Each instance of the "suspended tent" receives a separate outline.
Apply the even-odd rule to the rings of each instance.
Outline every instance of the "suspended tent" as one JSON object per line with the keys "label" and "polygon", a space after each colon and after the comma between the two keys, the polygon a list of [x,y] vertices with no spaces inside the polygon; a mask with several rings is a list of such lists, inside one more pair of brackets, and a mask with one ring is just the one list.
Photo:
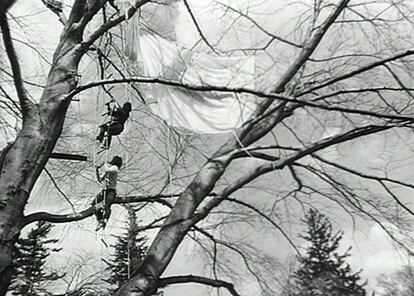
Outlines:
{"label": "suspended tent", "polygon": [[[157,28],[141,24],[139,14],[137,14],[128,22],[126,36],[126,55],[134,62],[133,67],[135,74],[142,76],[170,80],[198,86],[209,86],[233,88],[251,87],[254,79],[254,57],[220,57],[212,54],[192,51],[179,45],[175,38],[176,16],[170,13],[178,13],[177,8],[178,2],[171,5],[159,6],[156,11],[171,9],[159,17],[155,16]],[[214,134],[229,132],[246,122],[256,107],[255,97],[245,94],[236,94],[231,92],[193,91],[183,88],[157,84],[141,85],[140,89],[147,101],[151,102],[149,106],[153,112],[172,126],[189,130],[197,133]],[[160,29],[160,19],[167,23],[165,27]]]}

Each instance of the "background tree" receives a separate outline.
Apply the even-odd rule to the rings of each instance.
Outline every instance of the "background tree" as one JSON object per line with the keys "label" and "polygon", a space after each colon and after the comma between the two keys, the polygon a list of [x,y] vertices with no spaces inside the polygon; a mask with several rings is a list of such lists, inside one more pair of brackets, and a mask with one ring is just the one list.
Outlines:
{"label": "background tree", "polygon": [[389,296],[404,296],[413,295],[414,291],[414,271],[411,265],[404,265],[401,269],[391,273],[387,275],[383,274],[377,278],[378,283],[378,287],[377,291],[382,292],[378,295]]}
{"label": "background tree", "polygon": [[[79,296],[100,295],[105,296],[110,295],[110,286],[104,281],[108,274],[101,265],[97,264],[103,259],[95,253],[88,253],[76,252],[76,254],[69,254],[71,255],[59,259],[65,264],[65,275],[53,283],[49,290],[52,291],[54,296]],[[53,270],[60,270],[62,269],[60,265],[55,265]]]}
{"label": "background tree", "polygon": [[[123,172],[128,176],[115,203],[140,203],[139,212],[150,220],[143,229],[157,229],[142,264],[115,295],[151,295],[161,286],[185,283],[195,283],[224,288],[235,296],[239,284],[242,289],[255,289],[250,294],[276,295],[278,277],[275,269],[280,266],[275,253],[263,247],[263,242],[297,248],[292,235],[295,220],[309,204],[319,208],[333,208],[346,218],[346,224],[359,223],[363,219],[376,223],[402,248],[411,250],[406,241],[395,238],[392,228],[409,236],[413,213],[405,197],[410,195],[414,185],[406,176],[411,176],[412,159],[413,89],[412,82],[414,47],[411,29],[414,9],[412,0],[371,2],[355,0],[325,1],[299,1],[261,2],[256,5],[234,6],[219,1],[207,6],[204,14],[194,9],[199,1],[182,1],[183,9],[193,27],[194,47],[205,53],[229,56],[235,53],[252,53],[256,59],[255,87],[235,89],[201,83],[197,85],[185,84],[179,77],[175,80],[129,75],[126,62],[119,49],[122,23],[139,9],[157,11],[177,1],[131,1],[118,11],[103,0],[74,0],[59,10],[46,11],[48,21],[56,13],[63,27],[54,38],[48,30],[46,46],[33,46],[32,42],[19,42],[15,37],[22,25],[21,16],[31,20],[37,15],[8,10],[11,1],[0,5],[0,23],[5,54],[2,80],[1,103],[9,144],[3,143],[0,163],[0,295],[4,295],[10,281],[12,250],[23,227],[37,221],[60,223],[76,222],[92,216],[95,210],[89,202],[93,195],[93,169],[91,164],[64,164],[49,160],[52,150],[81,143],[85,151],[94,151],[94,137],[79,128],[92,126],[90,117],[74,124],[77,114],[72,112],[78,107],[89,113],[100,105],[90,99],[104,96],[109,99],[112,86],[130,83],[139,89],[148,84],[161,84],[191,92],[245,93],[255,97],[259,103],[251,118],[231,133],[217,136],[182,135],[153,116],[134,89],[131,99],[139,116],[132,118],[131,128],[136,134],[127,141],[119,141],[112,152],[127,151],[130,159]],[[182,244],[194,244],[205,262],[205,269],[198,270],[199,275],[164,276],[165,269],[178,262],[173,259]],[[65,207],[26,211],[35,200],[46,200],[45,196],[34,189],[43,181],[52,184]],[[40,73],[29,73],[33,62],[19,63],[26,56],[17,51],[31,46],[30,54],[39,57]],[[77,192],[62,194],[72,184],[86,184]],[[39,34],[37,25],[24,26]],[[219,32],[212,29],[215,24],[224,25]],[[98,67],[96,71],[87,68],[88,63]],[[99,66],[99,56],[107,62]],[[275,236],[268,236],[270,228]],[[369,162],[374,154],[377,160]]]}
{"label": "background tree", "polygon": [[300,266],[295,273],[297,291],[291,295],[306,296],[329,295],[337,296],[354,295],[366,295],[364,285],[360,283],[360,272],[352,273],[350,266],[345,259],[350,256],[349,249],[343,254],[338,253],[339,244],[342,238],[343,233],[339,232],[333,233],[331,224],[327,217],[312,208],[306,214],[304,222],[306,223],[307,229],[306,234],[300,236],[310,244],[306,249],[306,255],[298,258]]}
{"label": "background tree", "polygon": [[125,232],[115,236],[116,240],[115,244],[111,245],[113,251],[107,264],[110,272],[110,276],[107,281],[114,286],[113,290],[115,291],[121,287],[131,276],[141,263],[147,251],[147,245],[146,247],[147,238],[141,235],[135,211],[133,207],[127,205],[128,215],[128,226]]}
{"label": "background tree", "polygon": [[14,262],[14,266],[15,270],[11,281],[10,290],[12,295],[24,295],[31,296],[48,295],[47,285],[63,276],[54,272],[50,272],[45,269],[45,263],[51,252],[58,252],[61,250],[53,246],[58,242],[58,240],[48,238],[52,225],[46,222],[37,222],[34,227],[28,233],[26,238],[19,238],[16,246],[16,250]]}

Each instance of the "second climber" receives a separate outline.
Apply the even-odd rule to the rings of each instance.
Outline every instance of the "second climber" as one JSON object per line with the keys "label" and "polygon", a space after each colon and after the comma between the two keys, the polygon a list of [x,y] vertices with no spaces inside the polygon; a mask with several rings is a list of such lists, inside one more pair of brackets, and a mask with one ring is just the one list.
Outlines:
{"label": "second climber", "polygon": [[[120,169],[122,165],[122,158],[118,156],[114,156],[112,160],[109,162],[104,163],[96,168],[96,173],[98,181],[102,184],[102,190],[93,201],[91,205],[95,205],[96,209],[95,213],[98,223],[96,230],[98,230],[105,227],[108,220],[110,216],[111,210],[111,205],[116,197],[116,189],[118,174]],[[100,175],[99,168],[104,166],[104,172],[103,176]]]}
{"label": "second climber", "polygon": [[[107,103],[108,111],[105,115],[107,114],[111,117],[109,122],[100,125],[100,130],[98,136],[95,138],[102,144],[104,148],[108,149],[111,144],[112,136],[121,134],[124,129],[125,123],[129,117],[132,107],[131,103],[127,102],[121,107],[115,105],[111,108],[109,103]],[[106,139],[104,138],[106,134]]]}

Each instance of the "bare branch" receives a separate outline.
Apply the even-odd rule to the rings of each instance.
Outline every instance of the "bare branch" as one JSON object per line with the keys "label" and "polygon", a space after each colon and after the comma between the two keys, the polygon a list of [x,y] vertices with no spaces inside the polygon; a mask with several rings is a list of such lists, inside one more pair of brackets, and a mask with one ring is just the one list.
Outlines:
{"label": "bare branch", "polygon": [[14,114],[15,112],[15,114],[17,118],[21,118],[21,115],[14,111],[16,110],[13,109],[17,109],[21,114],[21,109],[19,105],[12,99],[10,95],[6,92],[4,88],[0,86],[0,91],[2,92],[4,97],[9,101],[12,106],[9,108],[11,109]]}
{"label": "bare branch", "polygon": [[[27,80],[23,80],[23,82],[29,85],[34,86],[40,88],[44,88],[44,85],[41,85]],[[9,78],[13,79],[13,74],[9,72],[5,69],[0,68],[0,71],[7,75]],[[19,40],[14,38],[12,39],[15,40],[19,42]]]}
{"label": "bare branch", "polygon": [[404,182],[386,177],[382,177],[368,174],[361,172],[345,166],[328,160],[318,155],[312,153],[312,157],[322,162],[352,174],[359,177],[366,179],[370,179],[378,181],[393,183],[399,185],[414,189],[414,184]]}
{"label": "bare branch", "polygon": [[[368,217],[378,225],[393,241],[404,249],[409,254],[414,254],[412,250],[405,244],[393,235],[391,231],[372,213],[364,208],[361,204],[361,202],[355,194],[351,192],[344,184],[340,183],[332,177],[325,172],[316,169],[312,167],[295,163],[295,166],[301,167],[307,170],[317,176],[321,180],[322,180],[331,186],[337,192],[343,197],[356,209]],[[377,207],[367,200],[364,200],[367,204],[378,211]],[[332,200],[332,198],[327,195],[320,192],[316,192],[319,194],[327,198]],[[343,203],[339,203],[340,207],[344,207]]]}
{"label": "bare branch", "polygon": [[283,228],[275,223],[272,219],[255,207],[243,201],[228,197],[226,200],[236,203],[248,208],[256,213],[267,221],[275,227],[282,235],[284,237],[299,256],[301,255],[300,251],[298,249],[287,233],[285,232]]}
{"label": "bare branch", "polygon": [[231,295],[236,296],[241,296],[236,291],[234,287],[231,283],[221,280],[208,278],[206,277],[191,275],[185,275],[181,276],[173,276],[161,278],[159,281],[159,287],[165,287],[169,285],[187,283],[196,283],[206,285],[213,287],[222,288],[220,287],[226,288]]}
{"label": "bare branch", "polygon": [[200,27],[191,9],[187,0],[183,0],[184,4],[185,5],[187,10],[190,15],[193,22],[200,36],[205,43],[214,53],[218,54],[214,47],[211,45],[205,36]]}
{"label": "bare branch", "polygon": [[6,13],[0,13],[0,25],[2,33],[3,40],[9,61],[12,69],[13,75],[13,79],[19,101],[22,111],[23,119],[25,117],[33,106],[33,104],[30,100],[28,96],[27,91],[24,86],[19,63],[17,55],[14,48],[7,17]]}
{"label": "bare branch", "polygon": [[[123,79],[127,79],[127,78],[123,72],[107,55],[103,54],[102,50],[99,48],[96,49],[98,54],[99,55],[105,59],[116,71]],[[134,84],[130,84],[131,86],[137,94],[144,104],[146,104],[146,102],[144,98],[139,90]]]}
{"label": "bare branch", "polygon": [[338,136],[329,137],[297,151],[287,156],[276,161],[257,165],[243,176],[238,179],[226,187],[220,192],[217,193],[218,197],[214,198],[205,204],[192,219],[194,224],[206,217],[212,209],[216,207],[233,193],[245,185],[262,175],[270,172],[274,170],[279,170],[292,163],[306,156],[314,153],[327,147],[346,142],[354,139],[360,137],[386,130],[392,128],[392,126],[379,126],[371,125],[369,126],[359,127]]}
{"label": "bare branch", "polygon": [[252,267],[251,261],[247,255],[244,251],[240,249],[240,245],[238,243],[236,247],[236,245],[229,242],[218,239],[208,232],[196,226],[193,228],[205,236],[209,239],[215,244],[213,245],[219,245],[223,246],[227,248],[236,254],[241,257],[243,263],[247,270],[255,279],[260,286],[262,286],[263,282],[260,274],[257,273]]}
{"label": "bare branch", "polygon": [[364,179],[369,179],[378,182],[391,197],[395,200],[398,205],[409,213],[414,216],[414,212],[409,209],[388,187],[385,182],[396,184],[410,188],[414,190],[414,185],[389,178],[376,176],[363,173],[355,170],[336,163],[334,163],[314,154],[312,156],[322,162],[347,172]]}
{"label": "bare branch", "polygon": [[235,13],[236,13],[245,18],[252,23],[260,30],[270,37],[271,37],[270,41],[268,42],[264,48],[268,47],[274,40],[278,40],[279,41],[297,48],[302,48],[302,45],[297,44],[281,37],[271,33],[262,27],[261,25],[248,15],[230,6],[220,2],[217,2],[221,5],[227,9]]}
{"label": "bare branch", "polygon": [[52,183],[60,195],[62,195],[67,202],[71,207],[73,211],[73,212],[76,216],[76,210],[73,204],[70,200],[68,196],[64,193],[57,183],[53,176],[52,175],[45,167],[44,170],[52,182]]}
{"label": "bare branch", "polygon": [[380,66],[384,65],[389,62],[392,61],[400,59],[414,54],[414,50],[407,50],[407,51],[395,55],[366,65],[358,69],[349,72],[343,75],[328,80],[323,83],[316,86],[310,88],[298,94],[298,96],[302,96],[306,94],[314,92],[314,91],[325,87],[346,79],[357,75]]}

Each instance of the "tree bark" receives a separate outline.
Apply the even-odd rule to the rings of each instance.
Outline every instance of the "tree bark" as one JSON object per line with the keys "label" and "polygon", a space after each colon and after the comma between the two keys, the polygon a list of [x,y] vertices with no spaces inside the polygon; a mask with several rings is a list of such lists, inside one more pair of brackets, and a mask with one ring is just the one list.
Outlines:
{"label": "tree bark", "polygon": [[76,87],[77,83],[76,73],[79,61],[82,55],[80,50],[79,39],[75,35],[71,35],[69,30],[63,35],[53,58],[53,66],[50,70],[45,88],[38,104],[23,114],[23,125],[15,140],[3,152],[0,159],[0,244],[0,296],[5,295],[10,282],[12,257],[12,252],[21,229],[24,225],[24,217],[23,212],[31,191],[46,163],[61,133],[70,100],[65,99],[65,95]]}

